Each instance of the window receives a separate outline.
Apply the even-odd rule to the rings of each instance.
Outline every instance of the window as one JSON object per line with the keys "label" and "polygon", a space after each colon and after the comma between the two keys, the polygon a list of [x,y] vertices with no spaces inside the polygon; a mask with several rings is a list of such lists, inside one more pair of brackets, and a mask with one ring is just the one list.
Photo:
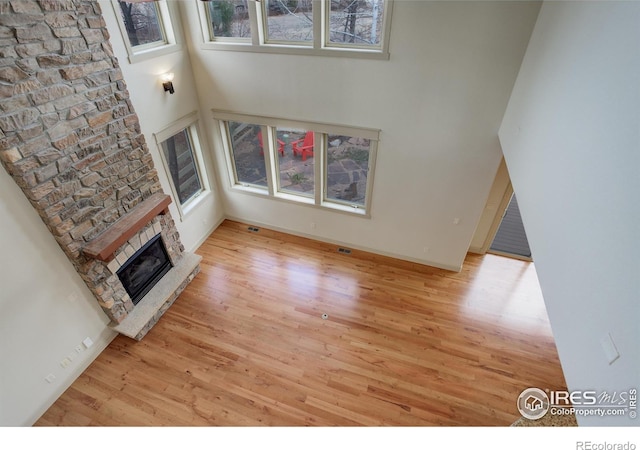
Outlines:
{"label": "window", "polygon": [[312,4],[311,0],[265,0],[263,10],[263,16],[265,19],[267,33],[265,37],[265,42],[284,43],[302,43],[313,44],[313,17]]}
{"label": "window", "polygon": [[[230,121],[227,123],[229,140],[229,144],[234,164],[235,181],[246,186],[252,185],[262,187],[267,187],[267,172],[264,157],[261,126],[239,122]],[[254,153],[259,148],[259,155]]]}
{"label": "window", "polygon": [[210,0],[206,2],[207,8],[207,15],[209,22],[208,24],[210,36],[215,39],[226,38],[247,39],[251,39],[251,29],[249,19],[249,13],[248,2],[251,0]]}
{"label": "window", "polygon": [[175,191],[181,205],[184,205],[195,196],[199,195],[202,190],[202,186],[197,168],[195,162],[191,137],[188,129],[184,129],[161,143],[164,157]]}
{"label": "window", "polygon": [[132,48],[151,47],[166,44],[166,41],[158,8],[155,2],[144,2],[130,3],[123,0],[118,1],[120,8],[122,17],[130,44]]}
{"label": "window", "polygon": [[197,128],[197,113],[193,113],[153,136],[159,148],[165,170],[170,182],[174,200],[182,217],[197,203],[197,199],[205,192],[209,190],[207,180],[202,176],[206,173],[202,164],[202,155],[199,142]]}
{"label": "window", "polygon": [[365,201],[369,171],[369,162],[372,144],[371,140],[347,135],[328,135],[326,184],[327,182],[326,200],[365,207]]}
{"label": "window", "polygon": [[[283,151],[277,160],[278,170],[278,191],[314,198],[315,176],[313,153],[314,145],[314,132],[304,129],[288,129],[276,128],[276,133],[278,145],[282,146]],[[287,158],[285,154],[287,150],[291,150],[291,157]]]}
{"label": "window", "polygon": [[179,50],[174,29],[170,10],[173,6],[169,6],[165,0],[113,0],[113,5],[129,57],[129,61],[132,63],[162,54]]}
{"label": "window", "polygon": [[328,13],[329,21],[329,43],[334,44],[353,46],[359,46],[376,47],[380,46],[384,14],[384,1],[380,0],[367,0],[363,1],[355,0],[331,0]]}
{"label": "window", "polygon": [[392,0],[263,0],[259,1],[241,0],[211,0],[198,3],[204,38],[203,48],[207,49],[340,56],[388,59],[388,40],[390,31]]}
{"label": "window", "polygon": [[303,122],[214,111],[214,117],[219,124],[224,148],[228,162],[231,187],[239,191],[368,216],[370,208],[374,166],[379,130]]}

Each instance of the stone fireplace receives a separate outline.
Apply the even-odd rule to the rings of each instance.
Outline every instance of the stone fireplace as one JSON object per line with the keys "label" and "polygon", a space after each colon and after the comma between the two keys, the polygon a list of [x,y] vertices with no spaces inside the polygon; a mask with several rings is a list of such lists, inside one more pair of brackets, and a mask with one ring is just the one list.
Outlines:
{"label": "stone fireplace", "polygon": [[[199,271],[199,257],[185,251],[168,208],[171,198],[163,192],[117,61],[112,51],[108,33],[97,2],[85,0],[12,0],[0,3],[0,161],[24,193],[91,291],[117,331],[135,339],[141,339]],[[135,304],[117,273],[147,244],[156,239],[160,240],[171,265]]]}

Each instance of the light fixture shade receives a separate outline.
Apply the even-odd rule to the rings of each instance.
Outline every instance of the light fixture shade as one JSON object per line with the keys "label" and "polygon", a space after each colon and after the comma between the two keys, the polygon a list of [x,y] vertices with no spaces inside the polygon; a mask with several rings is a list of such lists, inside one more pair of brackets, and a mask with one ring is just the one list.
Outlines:
{"label": "light fixture shade", "polygon": [[171,94],[174,94],[175,90],[172,82],[174,78],[174,74],[172,73],[166,73],[162,75],[161,74],[161,79],[164,90],[166,93],[167,91]]}

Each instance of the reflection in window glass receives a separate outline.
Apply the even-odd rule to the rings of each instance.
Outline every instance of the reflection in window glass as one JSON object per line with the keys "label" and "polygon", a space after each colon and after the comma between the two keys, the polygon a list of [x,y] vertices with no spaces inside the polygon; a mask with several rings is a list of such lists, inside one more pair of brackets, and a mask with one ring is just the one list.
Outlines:
{"label": "reflection in window glass", "polygon": [[212,38],[228,37],[235,38],[251,38],[251,29],[248,11],[248,0],[210,0],[207,2],[208,8],[209,24]]}
{"label": "reflection in window glass", "polygon": [[365,206],[365,201],[370,151],[370,141],[362,138],[339,135],[328,135],[326,183],[327,188],[326,199],[333,201],[354,205]]}
{"label": "reflection in window glass", "polygon": [[166,41],[162,28],[160,17],[157,7],[156,2],[129,2],[118,0],[123,20],[131,47],[136,47],[156,43],[164,44]]}
{"label": "reflection in window glass", "polygon": [[263,140],[261,126],[238,122],[228,121],[228,128],[232,153],[236,176],[236,182],[246,184],[264,187],[268,186],[265,164],[263,142],[266,144],[266,140]]}
{"label": "reflection in window glass", "polygon": [[340,44],[360,46],[380,46],[382,33],[384,9],[384,0],[331,0],[329,15],[329,42],[332,44]]}
{"label": "reflection in window glass", "polygon": [[284,147],[284,156],[278,156],[279,185],[278,188],[279,191],[313,197],[314,193],[314,181],[315,177],[314,168],[314,137],[313,132],[304,130],[284,129],[278,128],[276,133],[277,137],[278,145]]}
{"label": "reflection in window glass", "polygon": [[264,0],[264,5],[267,34],[266,41],[283,41],[305,43],[312,43],[313,39],[313,27],[312,0]]}
{"label": "reflection in window glass", "polygon": [[188,129],[185,129],[162,142],[163,155],[171,176],[171,180],[181,205],[185,205],[184,204],[203,190],[195,160],[192,143],[189,134]]}

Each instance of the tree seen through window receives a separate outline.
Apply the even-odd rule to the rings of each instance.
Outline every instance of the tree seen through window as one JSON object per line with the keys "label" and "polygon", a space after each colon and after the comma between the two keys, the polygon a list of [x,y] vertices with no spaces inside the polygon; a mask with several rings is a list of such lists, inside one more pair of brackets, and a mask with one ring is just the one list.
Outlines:
{"label": "tree seen through window", "polygon": [[251,31],[248,12],[248,7],[247,0],[209,0],[207,3],[211,30],[214,37],[251,38]]}
{"label": "tree seen through window", "polygon": [[384,12],[384,4],[383,0],[331,0],[329,19],[329,29],[330,33],[329,42],[337,44],[351,44],[367,46],[376,46],[380,45]]}
{"label": "tree seen through window", "polygon": [[123,20],[131,47],[135,47],[158,42],[165,43],[158,12],[156,2],[129,2],[122,0],[118,0]]}

